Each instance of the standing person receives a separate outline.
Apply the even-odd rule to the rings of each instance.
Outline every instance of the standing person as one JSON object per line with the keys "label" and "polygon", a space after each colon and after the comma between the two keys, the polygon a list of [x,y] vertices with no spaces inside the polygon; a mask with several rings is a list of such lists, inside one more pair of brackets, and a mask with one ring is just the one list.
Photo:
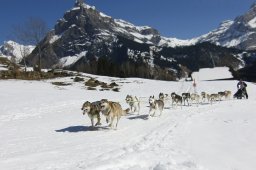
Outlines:
{"label": "standing person", "polygon": [[197,85],[195,81],[195,79],[193,79],[193,84],[192,84],[194,89],[194,93],[197,94]]}
{"label": "standing person", "polygon": [[237,84],[237,88],[243,91],[246,97],[247,100],[248,98],[247,90],[246,89],[247,85],[241,78]]}

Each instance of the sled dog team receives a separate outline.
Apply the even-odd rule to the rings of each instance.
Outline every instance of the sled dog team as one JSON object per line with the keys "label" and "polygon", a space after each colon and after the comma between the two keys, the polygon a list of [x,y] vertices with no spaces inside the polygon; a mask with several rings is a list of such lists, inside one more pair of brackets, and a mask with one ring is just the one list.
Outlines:
{"label": "sled dog team", "polygon": [[[110,101],[106,99],[103,99],[99,101],[93,102],[86,101],[82,106],[81,110],[83,110],[83,115],[87,114],[91,121],[91,125],[92,127],[101,125],[101,119],[100,112],[106,117],[106,121],[109,125],[109,127],[114,128],[114,120],[115,122],[115,128],[117,128],[120,118],[130,112],[140,114],[140,110],[141,102],[136,96],[131,95],[127,95],[125,99],[126,103],[130,106],[125,111],[118,102]],[[189,94],[191,93],[183,93],[179,95],[174,92],[169,95],[169,94],[160,93],[158,100],[154,96],[150,96],[148,100],[149,106],[149,112],[148,117],[154,117],[157,111],[158,112],[160,117],[165,106],[169,102],[173,108],[179,106],[186,105],[191,106],[193,102],[199,106],[200,100],[202,104],[207,102],[211,104],[216,101],[220,101],[224,98],[225,99],[231,99],[231,91],[226,90],[226,91],[210,94],[202,91],[200,95],[195,93]],[[95,124],[95,118],[97,121]]]}

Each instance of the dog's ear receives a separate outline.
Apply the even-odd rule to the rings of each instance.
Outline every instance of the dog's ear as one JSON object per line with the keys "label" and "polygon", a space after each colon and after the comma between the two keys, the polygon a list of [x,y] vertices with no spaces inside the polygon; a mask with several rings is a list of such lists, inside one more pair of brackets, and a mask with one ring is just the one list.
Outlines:
{"label": "dog's ear", "polygon": [[108,100],[106,99],[102,99],[103,102],[108,102]]}

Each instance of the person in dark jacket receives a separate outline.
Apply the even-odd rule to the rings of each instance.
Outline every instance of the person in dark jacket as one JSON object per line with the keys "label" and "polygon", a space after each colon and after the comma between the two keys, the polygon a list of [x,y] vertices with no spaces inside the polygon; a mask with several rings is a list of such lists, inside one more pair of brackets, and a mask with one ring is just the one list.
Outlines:
{"label": "person in dark jacket", "polygon": [[247,85],[241,78],[237,84],[237,88],[239,89],[245,94],[246,98],[247,100],[248,98],[247,90],[246,89]]}

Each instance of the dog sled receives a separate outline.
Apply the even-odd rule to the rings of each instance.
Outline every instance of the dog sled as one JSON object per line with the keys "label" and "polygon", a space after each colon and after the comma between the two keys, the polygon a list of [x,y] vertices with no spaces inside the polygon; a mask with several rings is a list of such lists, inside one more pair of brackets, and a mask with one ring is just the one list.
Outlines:
{"label": "dog sled", "polygon": [[237,89],[239,90],[233,95],[233,98],[239,99],[246,98],[246,94],[245,90],[241,89]]}

